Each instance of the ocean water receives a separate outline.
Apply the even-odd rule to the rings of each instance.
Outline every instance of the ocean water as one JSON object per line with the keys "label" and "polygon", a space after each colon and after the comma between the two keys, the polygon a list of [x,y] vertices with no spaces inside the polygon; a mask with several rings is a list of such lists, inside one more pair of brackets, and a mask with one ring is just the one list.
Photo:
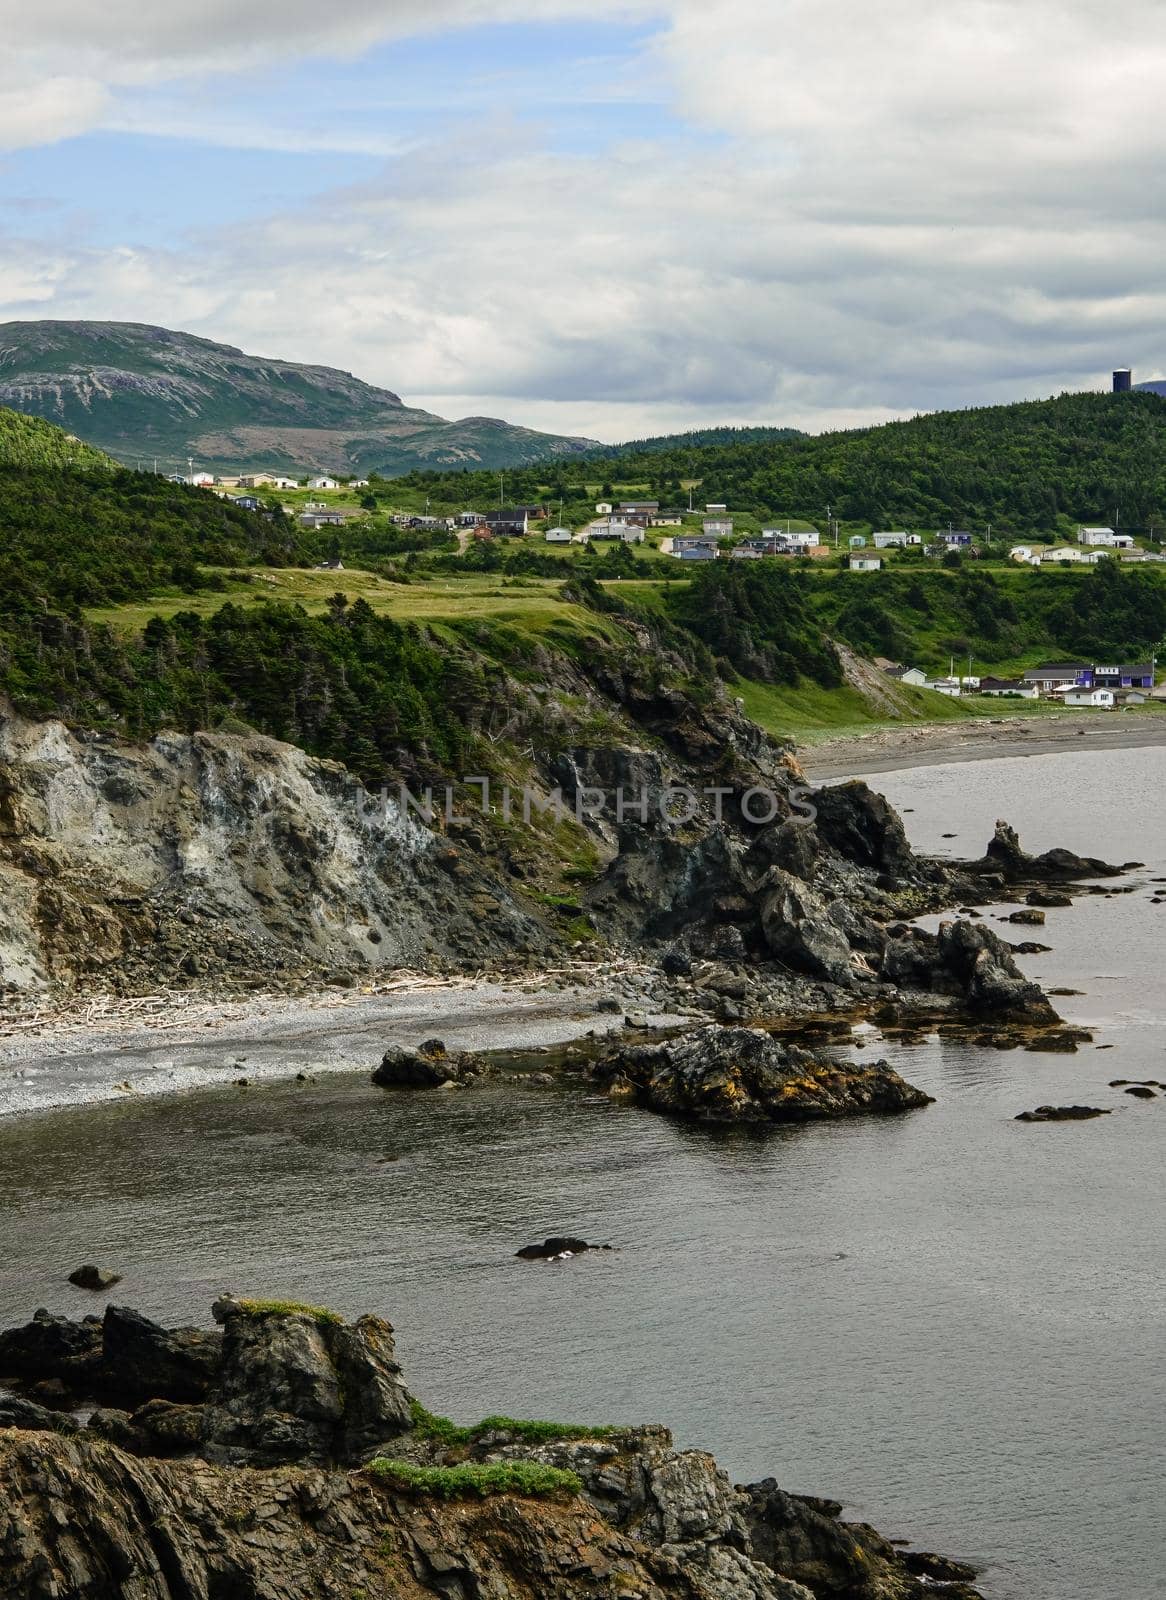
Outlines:
{"label": "ocean water", "polygon": [[[113,1297],[166,1320],[204,1320],[218,1290],[303,1299],[390,1317],[410,1385],[431,1407],[468,1421],[492,1411],[590,1421],[665,1420],[681,1444],[711,1447],[737,1481],[773,1474],[790,1489],[836,1496],[887,1533],[976,1561],[988,1600],[1162,1600],[1166,1541],[1159,1496],[1166,1389],[1163,1217],[1166,1100],[1139,1102],[1108,1086],[1110,1078],[1166,1078],[1162,953],[1166,906],[1150,903],[1166,859],[1158,817],[1164,754],[1151,750],[971,763],[877,776],[920,846],[964,855],[981,851],[997,816],[1008,817],[1031,850],[1059,843],[1118,860],[1144,859],[1133,895],[1081,898],[1034,935],[1055,948],[1023,964],[1043,981],[1084,991],[1056,1004],[1097,1033],[1075,1056],[1000,1052],[934,1039],[913,1048],[871,1040],[861,1054],[884,1054],[938,1103],[906,1116],[756,1133],[689,1128],[570,1089],[489,1087],[463,1095],[390,1095],[355,1077],[84,1108],[0,1121],[0,1325],[26,1319],[39,1304],[76,1314],[102,1305],[62,1281],[79,1261],[93,1259],[125,1273]],[[564,1230],[619,1247],[558,1265],[518,1262],[519,1245]],[[1015,1113],[1048,1101],[1111,1105],[1113,1115],[1081,1124],[1020,1125]]]}

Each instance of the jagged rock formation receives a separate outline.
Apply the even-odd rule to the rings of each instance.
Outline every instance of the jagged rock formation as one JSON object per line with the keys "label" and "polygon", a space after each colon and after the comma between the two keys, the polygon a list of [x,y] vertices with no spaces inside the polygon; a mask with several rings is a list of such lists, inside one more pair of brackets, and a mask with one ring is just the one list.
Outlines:
{"label": "jagged rock formation", "polygon": [[932,1098],[907,1083],[883,1061],[869,1064],[835,1062],[785,1045],[760,1029],[709,1026],[660,1041],[621,1040],[601,1055],[590,1071],[612,1094],[627,1094],[650,1109],[709,1121],[789,1123],[867,1113],[892,1113],[928,1105]]}
{"label": "jagged rock formation", "polygon": [[[135,1411],[100,1410],[87,1426],[16,1396],[0,1401],[0,1600],[408,1600],[427,1595],[504,1600],[585,1600],[634,1595],[646,1600],[935,1600],[976,1600],[971,1569],[928,1554],[902,1552],[866,1526],[843,1524],[833,1503],[785,1494],[773,1481],[735,1489],[707,1452],[676,1451],[666,1428],[574,1429],[490,1419],[474,1429],[456,1429],[408,1400],[387,1322],[365,1316],[352,1326],[316,1308],[261,1305],[226,1298],[215,1306],[225,1336],[205,1335],[217,1356],[198,1403],[179,1405],[155,1396]],[[63,1370],[68,1401],[92,1397],[92,1372],[116,1388],[119,1379],[92,1321],[72,1325],[45,1315],[0,1337],[0,1377],[44,1382]],[[89,1374],[67,1365],[67,1351],[95,1356]],[[126,1396],[141,1394],[143,1371],[125,1368]],[[171,1335],[157,1328],[151,1341],[162,1348]]]}
{"label": "jagged rock formation", "polygon": [[[812,792],[792,757],[723,699],[706,708],[642,672],[646,649],[627,655],[598,651],[584,662],[547,656],[544,694],[514,684],[518,723],[531,737],[525,776],[534,793],[561,795],[568,847],[590,863],[574,899],[544,891],[564,870],[552,830],[501,825],[494,815],[437,814],[427,826],[402,809],[396,790],[372,807],[344,768],[262,736],[163,733],[144,746],[0,714],[0,991],[55,987],[140,992],[161,985],[235,987],[403,966],[538,964],[576,939],[580,922],[605,945],[661,957],[669,971],[715,990],[722,1020],[917,1004],[1032,1020],[1054,1014],[999,940],[961,921],[934,936],[904,929],[901,919],[999,894],[1004,871],[954,869],[914,855],[888,802],[858,781]],[[764,795],[769,821],[752,822],[741,803],[749,790]],[[589,744],[569,742],[584,721],[604,725],[604,737]],[[692,796],[670,812],[668,795]]]}

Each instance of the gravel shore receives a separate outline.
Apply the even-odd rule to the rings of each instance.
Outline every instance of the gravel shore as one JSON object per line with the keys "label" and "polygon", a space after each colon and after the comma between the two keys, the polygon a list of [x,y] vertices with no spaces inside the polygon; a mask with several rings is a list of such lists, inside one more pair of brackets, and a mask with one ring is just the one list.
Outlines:
{"label": "gravel shore", "polygon": [[1004,758],[1019,758],[1051,753],[1166,746],[1166,714],[1130,715],[1090,711],[1079,717],[1041,719],[1024,717],[888,728],[828,740],[798,749],[799,760],[812,781],[934,765]]}
{"label": "gravel shore", "polygon": [[[635,967],[613,966],[529,981],[401,979],[368,993],[327,991],[310,997],[262,994],[240,1001],[216,1001],[193,995],[164,996],[143,1013],[142,1002],[94,1001],[67,1012],[19,1013],[0,1018],[0,1115],[177,1091],[215,1084],[231,1085],[328,1072],[372,1070],[389,1044],[414,1045],[436,1036],[456,1050],[534,1049],[622,1026],[624,1008],[654,1010],[640,991]],[[605,996],[619,1004],[617,1010],[597,1011],[598,1000]]]}

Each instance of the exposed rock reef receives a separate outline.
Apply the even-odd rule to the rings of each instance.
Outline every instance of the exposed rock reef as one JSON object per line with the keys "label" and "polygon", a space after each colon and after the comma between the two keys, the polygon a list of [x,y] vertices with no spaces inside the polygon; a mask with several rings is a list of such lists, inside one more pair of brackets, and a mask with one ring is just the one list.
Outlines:
{"label": "exposed rock reef", "polygon": [[624,1038],[603,1053],[592,1066],[591,1073],[612,1094],[629,1096],[651,1109],[707,1121],[788,1123],[866,1113],[892,1113],[928,1105],[932,1098],[907,1083],[883,1061],[870,1064],[836,1062],[784,1044],[762,1030],[710,1025],[669,1039],[643,1042]]}
{"label": "exposed rock reef", "polygon": [[[396,1361],[391,1326],[375,1316],[348,1325],[321,1309],[226,1299],[214,1307],[223,1333],[162,1329],[125,1310],[75,1324],[41,1313],[27,1327],[0,1334],[0,1377],[27,1385],[57,1383],[63,1405],[113,1399],[87,1422],[19,1396],[0,1397],[0,1598],[7,1600],[393,1600],[439,1594],[449,1600],[584,1600],[635,1595],[647,1600],[977,1600],[970,1567],[925,1553],[903,1551],[864,1525],[842,1523],[833,1502],[786,1494],[773,1480],[735,1489],[707,1452],[677,1452],[663,1427],[589,1428],[491,1418],[469,1429],[432,1416],[409,1396]],[[135,1328],[137,1344],[109,1346],[111,1328]],[[171,1398],[180,1370],[183,1401]]]}

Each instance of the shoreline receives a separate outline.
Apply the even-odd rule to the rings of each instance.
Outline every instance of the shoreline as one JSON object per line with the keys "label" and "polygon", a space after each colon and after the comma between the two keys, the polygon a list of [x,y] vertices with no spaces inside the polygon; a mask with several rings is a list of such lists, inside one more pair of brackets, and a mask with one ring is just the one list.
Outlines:
{"label": "shoreline", "polygon": [[1121,749],[1166,747],[1166,719],[1114,719],[1110,713],[1088,712],[1081,716],[1045,721],[1022,717],[893,727],[832,738],[810,746],[797,746],[797,756],[811,783],[917,767],[999,759],[1016,759],[1047,754],[1101,752]]}
{"label": "shoreline", "polygon": [[[591,1032],[607,1032],[622,1026],[625,1010],[642,1009],[663,1025],[684,1019],[660,1016],[639,989],[636,965],[564,970],[560,987],[548,973],[523,983],[484,979],[433,979],[419,975],[366,993],[256,994],[244,1000],[210,1000],[196,994],[171,997],[172,1014],[135,1014],[135,1002],[109,998],[99,1018],[91,1016],[97,1000],[41,1020],[15,1014],[0,1018],[0,1118],[91,1104],[176,1093],[218,1084],[225,1087],[341,1072],[372,1072],[388,1045],[415,1045],[438,1036],[454,1051],[523,1050],[568,1043]],[[616,1010],[597,1011],[597,1002],[606,996],[619,1003]]]}

